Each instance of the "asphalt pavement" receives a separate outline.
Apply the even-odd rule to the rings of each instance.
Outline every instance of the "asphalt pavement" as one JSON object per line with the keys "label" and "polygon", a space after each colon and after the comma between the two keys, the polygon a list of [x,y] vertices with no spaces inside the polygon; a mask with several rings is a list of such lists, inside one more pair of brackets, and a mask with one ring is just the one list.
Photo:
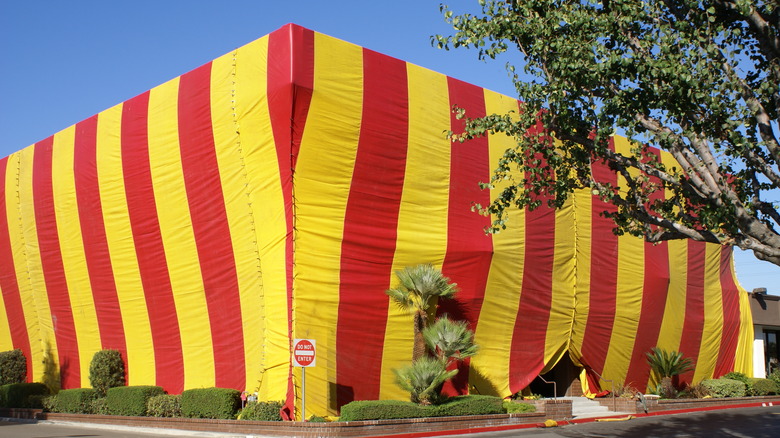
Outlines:
{"label": "asphalt pavement", "polygon": [[[467,434],[473,438],[506,438],[510,437],[527,438],[555,438],[559,437],[580,438],[605,438],[609,437],[652,438],[736,437],[741,438],[780,438],[780,406],[730,409],[639,417],[624,421],[598,421],[576,424],[559,423],[559,427],[522,429],[497,432],[475,433]],[[262,435],[228,434],[167,429],[128,427],[53,421],[21,421],[0,421],[0,438],[112,438],[189,437],[212,438],[262,437]],[[434,435],[422,434],[405,434],[402,436],[422,438]],[[437,436],[455,436],[442,434]]]}

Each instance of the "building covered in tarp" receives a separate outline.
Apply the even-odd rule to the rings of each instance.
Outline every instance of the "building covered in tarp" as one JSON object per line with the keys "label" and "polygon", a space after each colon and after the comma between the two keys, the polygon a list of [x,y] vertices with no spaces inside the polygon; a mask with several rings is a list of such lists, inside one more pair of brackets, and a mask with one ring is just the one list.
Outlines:
{"label": "building covered in tarp", "polygon": [[[654,346],[681,351],[697,364],[682,380],[694,382],[736,370],[751,373],[752,326],[747,297],[735,280],[731,248],[689,241],[673,241],[652,245],[633,237],[613,235],[611,221],[599,215],[610,208],[588,192],[577,192],[564,208],[513,212],[508,230],[490,236],[483,232],[492,219],[470,211],[473,203],[487,204],[499,191],[478,188],[513,139],[499,134],[463,143],[451,142],[443,132],[463,129],[452,109],[456,104],[473,117],[517,109],[516,100],[292,24],[0,160],[0,350],[21,348],[28,359],[29,379],[67,388],[89,387],[89,361],[99,349],[119,349],[126,362],[129,385],[160,385],[173,394],[189,388],[217,386],[258,392],[260,399],[301,403],[300,368],[291,367],[291,340],[297,338],[316,339],[316,366],[306,370],[307,414],[330,415],[351,400],[408,398],[396,385],[393,371],[411,362],[412,318],[390,302],[384,290],[396,285],[395,270],[431,262],[461,288],[456,299],[439,302],[438,313],[468,321],[481,348],[447,390],[510,396],[566,361],[589,392],[609,387],[601,377],[643,389],[652,382],[645,354]],[[596,168],[600,178],[620,183],[606,168]],[[623,138],[614,139],[617,151],[630,147]]]}

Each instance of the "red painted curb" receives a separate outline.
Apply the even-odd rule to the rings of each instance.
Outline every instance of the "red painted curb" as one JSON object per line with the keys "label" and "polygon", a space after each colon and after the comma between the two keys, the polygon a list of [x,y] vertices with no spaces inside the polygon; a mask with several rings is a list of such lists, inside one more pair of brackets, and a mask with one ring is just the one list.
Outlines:
{"label": "red painted curb", "polygon": [[[370,438],[421,438],[448,435],[457,435],[477,433],[502,431],[544,427],[542,423],[529,423],[513,425],[484,427],[453,430],[395,434],[389,435],[375,435]],[[646,413],[628,414],[633,417],[637,418],[668,415],[672,415],[688,413],[740,408],[759,407],[764,406],[766,407],[775,406],[774,402],[756,402],[736,405],[726,405],[674,410],[669,410]],[[558,425],[581,424],[595,422],[600,419],[621,418],[625,418],[625,415],[614,415],[610,416],[588,418],[556,421]],[[779,402],[776,406],[780,406]]]}

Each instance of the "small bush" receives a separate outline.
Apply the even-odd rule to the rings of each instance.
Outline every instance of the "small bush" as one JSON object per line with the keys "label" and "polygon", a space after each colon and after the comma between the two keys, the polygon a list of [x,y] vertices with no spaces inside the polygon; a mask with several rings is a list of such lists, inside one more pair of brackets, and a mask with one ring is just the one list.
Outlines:
{"label": "small bush", "polygon": [[181,404],[182,416],[190,418],[234,419],[240,406],[240,392],[236,390],[227,388],[199,388],[183,391],[181,398]]}
{"label": "small bush", "polygon": [[315,415],[311,415],[307,421],[311,423],[324,423],[329,421],[324,417]]}
{"label": "small bush", "polygon": [[110,412],[108,408],[107,400],[104,396],[99,398],[93,399],[90,403],[90,413],[94,414],[103,415],[110,415]]}
{"label": "small bush", "polygon": [[771,380],[780,388],[780,369],[776,369],[767,377]]}
{"label": "small bush", "polygon": [[238,420],[265,421],[282,421],[280,411],[283,406],[283,402],[279,401],[267,401],[265,402],[250,402],[242,409],[238,415]]}
{"label": "small bush", "polygon": [[516,413],[527,413],[536,411],[536,407],[529,403],[520,403],[509,400],[505,400],[503,403],[503,406],[507,413],[511,414]]}
{"label": "small bush", "polygon": [[503,403],[503,399],[498,397],[483,395],[470,395],[466,396],[453,397],[441,404],[432,407],[433,416],[453,416],[476,415],[501,414],[506,413]]}
{"label": "small bush", "polygon": [[719,379],[710,379],[702,381],[701,384],[709,390],[710,394],[714,397],[744,397],[746,394],[746,385],[742,381],[724,378]]}
{"label": "small bush", "polygon": [[109,414],[113,415],[132,416],[143,416],[147,415],[147,402],[149,398],[165,393],[160,386],[120,386],[108,389],[106,400],[108,407]]}
{"label": "small bush", "polygon": [[35,402],[30,398],[49,394],[48,388],[41,383],[15,383],[0,386],[0,407],[11,408],[25,408],[32,407],[31,404]]}
{"label": "small bush", "polygon": [[339,421],[359,421],[364,420],[417,418],[427,416],[429,410],[415,403],[395,400],[367,400],[365,401],[354,401],[342,406],[341,408]]}
{"label": "small bush", "polygon": [[751,379],[747,377],[744,373],[738,372],[731,372],[721,377],[727,379],[736,380],[742,382],[746,385],[746,395],[752,395],[752,384]]}
{"label": "small bush", "polygon": [[695,385],[690,386],[687,391],[692,398],[701,399],[708,396],[711,396],[711,391],[706,387],[700,383]]}
{"label": "small bush", "polygon": [[355,401],[342,406],[339,421],[353,421],[383,419],[394,419],[451,416],[497,414],[506,413],[502,399],[497,397],[476,395],[454,397],[439,405],[432,405],[424,406],[413,403],[393,400],[367,401]]}
{"label": "small bush", "polygon": [[778,393],[778,388],[777,384],[773,381],[769,379],[757,378],[751,378],[750,381],[751,395],[758,396],[763,396]]}
{"label": "small bush", "polygon": [[27,368],[26,359],[21,349],[15,349],[15,350],[0,352],[0,385],[4,385],[18,383],[22,383],[26,382],[27,372]]}
{"label": "small bush", "polygon": [[52,413],[60,412],[58,408],[58,399],[57,395],[50,395],[48,396],[43,396],[41,400],[42,407],[45,412],[54,412]]}
{"label": "small bush", "polygon": [[162,394],[151,397],[147,400],[147,415],[155,417],[181,417],[181,395],[166,394]]}
{"label": "small bush", "polygon": [[57,411],[63,413],[86,414],[92,413],[92,401],[98,398],[97,392],[91,388],[78,388],[76,389],[61,390],[57,395]]}
{"label": "small bush", "polygon": [[125,385],[125,369],[119,350],[101,350],[95,353],[90,364],[90,383],[101,397],[105,397],[109,388],[111,388]]}

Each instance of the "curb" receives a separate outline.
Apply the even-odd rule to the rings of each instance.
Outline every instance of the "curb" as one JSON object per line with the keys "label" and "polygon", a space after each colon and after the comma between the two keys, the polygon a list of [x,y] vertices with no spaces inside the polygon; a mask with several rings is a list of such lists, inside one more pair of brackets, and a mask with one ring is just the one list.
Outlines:
{"label": "curb", "polygon": [[[780,403],[768,402],[757,402],[734,405],[725,405],[662,411],[643,413],[631,414],[626,418],[626,415],[617,415],[598,417],[557,421],[557,425],[587,424],[605,419],[625,419],[672,415],[728,409],[748,408],[753,407],[767,407],[780,406]],[[458,435],[516,430],[535,428],[544,428],[543,423],[539,424],[527,424],[498,426],[431,432],[407,433],[388,435],[379,435],[373,436],[370,438],[420,438],[451,435]]]}

